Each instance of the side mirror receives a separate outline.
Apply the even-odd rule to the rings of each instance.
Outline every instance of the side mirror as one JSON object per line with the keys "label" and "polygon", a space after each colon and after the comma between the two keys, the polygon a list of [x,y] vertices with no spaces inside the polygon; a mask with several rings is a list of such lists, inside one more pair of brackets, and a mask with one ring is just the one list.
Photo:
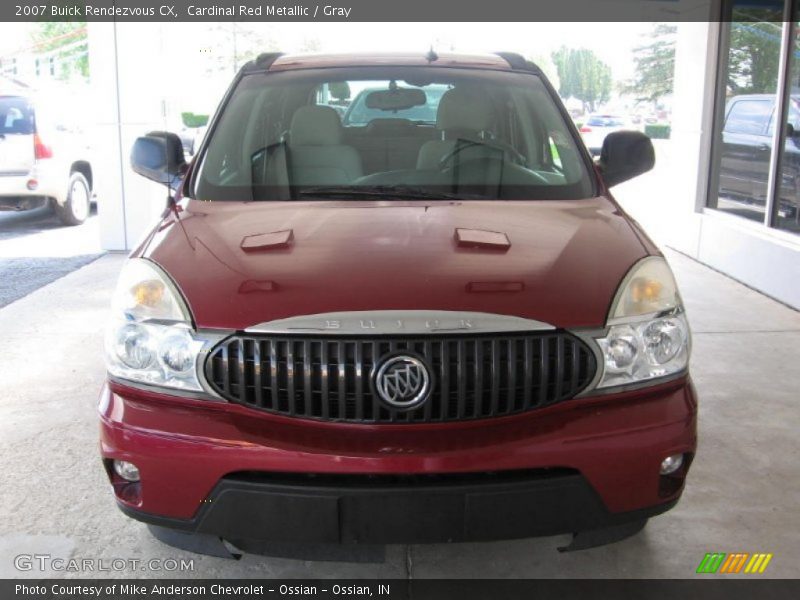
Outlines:
{"label": "side mirror", "polygon": [[655,163],[655,154],[650,138],[638,131],[618,131],[608,134],[603,143],[599,165],[607,185],[611,187],[640,175],[652,169]]}
{"label": "side mirror", "polygon": [[187,167],[180,138],[174,133],[159,131],[154,131],[136,139],[131,152],[131,166],[134,172],[158,183],[166,184],[174,190]]}
{"label": "side mirror", "polygon": [[785,134],[786,140],[792,140],[796,145],[800,145],[800,128],[797,127],[796,124],[788,123],[786,125]]}

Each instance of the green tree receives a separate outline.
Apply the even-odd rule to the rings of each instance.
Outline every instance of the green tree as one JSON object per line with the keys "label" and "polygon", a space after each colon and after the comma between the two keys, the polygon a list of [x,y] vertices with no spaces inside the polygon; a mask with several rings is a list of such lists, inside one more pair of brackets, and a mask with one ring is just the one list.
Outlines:
{"label": "green tree", "polygon": [[277,51],[278,47],[270,34],[271,30],[264,30],[261,23],[256,24],[243,22],[232,22],[228,23],[217,23],[208,25],[205,33],[204,50],[207,55],[206,64],[206,70],[209,74],[224,73],[236,73],[240,67],[250,60],[265,52]]}
{"label": "green tree", "polygon": [[609,66],[598,58],[590,49],[573,49],[562,46],[559,50],[553,52],[552,59],[558,75],[559,85],[559,93],[563,98],[574,97],[589,105],[590,110],[594,110],[596,102],[605,102],[609,100],[612,84],[611,71]]}
{"label": "green tree", "polygon": [[[84,78],[89,78],[88,39],[85,22],[38,22],[31,31],[31,40],[34,45],[40,61],[47,61],[51,58],[55,61],[56,67],[55,75],[58,79],[67,80],[77,76]],[[41,69],[49,69],[49,64],[41,64]]]}
{"label": "green tree", "polygon": [[634,79],[622,86],[621,92],[634,96],[637,101],[656,103],[660,99],[673,93],[674,83],[676,26],[664,23],[656,23],[648,35],[649,43],[636,47],[634,51],[635,74]]}
{"label": "green tree", "polygon": [[550,55],[535,53],[530,54],[526,54],[526,58],[528,58],[542,70],[553,86],[558,90],[560,86],[560,82],[558,74],[552,58]]}
{"label": "green tree", "polygon": [[727,84],[728,89],[732,94],[763,93],[775,93],[777,86],[781,36],[781,23],[767,20],[774,19],[776,15],[770,11],[764,17],[764,21],[756,21],[753,14],[747,14],[749,21],[731,22],[730,47],[728,59]]}
{"label": "green tree", "polygon": [[319,53],[322,49],[322,44],[319,38],[315,37],[305,37],[298,51],[301,53]]}

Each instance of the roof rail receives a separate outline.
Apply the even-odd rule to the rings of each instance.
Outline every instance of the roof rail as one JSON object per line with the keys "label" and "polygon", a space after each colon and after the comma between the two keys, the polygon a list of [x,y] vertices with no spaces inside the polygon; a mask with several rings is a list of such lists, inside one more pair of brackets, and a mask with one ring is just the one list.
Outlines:
{"label": "roof rail", "polygon": [[535,72],[539,72],[540,70],[538,66],[532,62],[527,60],[521,55],[517,53],[507,52],[496,52],[495,54],[505,60],[513,70],[517,70]]}
{"label": "roof rail", "polygon": [[242,68],[242,71],[264,71],[269,69],[270,67],[283,53],[279,52],[272,52],[268,53],[264,53],[260,54],[254,59],[245,64]]}

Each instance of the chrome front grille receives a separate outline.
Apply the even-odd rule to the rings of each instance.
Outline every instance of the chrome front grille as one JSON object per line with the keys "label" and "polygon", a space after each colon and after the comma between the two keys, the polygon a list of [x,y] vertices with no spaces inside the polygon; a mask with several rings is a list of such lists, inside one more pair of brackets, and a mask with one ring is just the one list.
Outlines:
{"label": "chrome front grille", "polygon": [[[229,401],[284,416],[332,421],[367,423],[419,423],[456,421],[491,418],[524,412],[567,400],[579,393],[592,381],[596,368],[595,356],[583,341],[565,331],[549,331],[516,334],[458,335],[434,335],[399,337],[314,336],[242,334],[227,338],[211,351],[206,361],[205,374],[211,388]],[[433,390],[422,406],[406,411],[386,407],[374,392],[371,380],[375,366],[382,358],[400,352],[409,352],[421,357],[428,366],[433,377]]]}

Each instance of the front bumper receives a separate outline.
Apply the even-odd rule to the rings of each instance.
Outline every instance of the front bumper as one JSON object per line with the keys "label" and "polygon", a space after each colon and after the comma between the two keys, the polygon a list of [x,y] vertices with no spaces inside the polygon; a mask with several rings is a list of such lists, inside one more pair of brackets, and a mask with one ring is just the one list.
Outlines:
{"label": "front bumper", "polygon": [[[643,390],[574,400],[518,416],[466,423],[377,426],[308,422],[262,414],[240,406],[176,398],[111,383],[101,393],[101,448],[121,508],[130,516],[157,525],[219,536],[234,542],[244,538],[281,542],[408,543],[501,539],[579,532],[641,520],[670,508],[681,494],[685,468],[675,486],[664,486],[658,467],[665,456],[678,453],[694,454],[696,443],[696,399],[688,378]],[[109,459],[129,460],[137,465],[142,476],[139,484],[126,484],[110,470]]]}
{"label": "front bumper", "polygon": [[273,477],[250,473],[226,477],[219,482],[193,518],[184,520],[159,517],[120,504],[123,512],[140,521],[176,530],[222,537],[243,550],[255,539],[276,542],[395,544],[482,541],[540,536],[605,529],[643,520],[667,510],[675,504],[674,500],[643,509],[621,513],[610,513],[586,480],[578,472],[551,470],[513,472],[472,477],[355,477]]}

